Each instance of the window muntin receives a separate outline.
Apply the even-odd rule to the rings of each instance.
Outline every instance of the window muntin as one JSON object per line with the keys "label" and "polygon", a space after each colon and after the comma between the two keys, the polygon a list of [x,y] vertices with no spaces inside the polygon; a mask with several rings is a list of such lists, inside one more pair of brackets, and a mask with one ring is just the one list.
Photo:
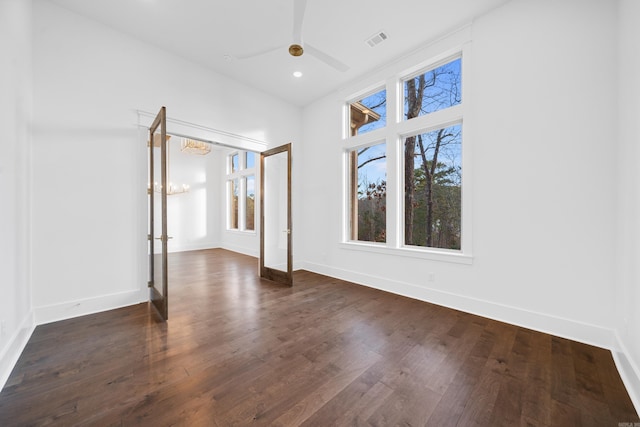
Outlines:
{"label": "window muntin", "polygon": [[447,63],[420,73],[403,81],[404,105],[404,119],[408,120],[454,106],[461,104],[462,100],[461,81],[461,58],[457,58]]}
{"label": "window muntin", "polygon": [[351,205],[351,218],[350,227],[352,240],[382,243],[386,242],[386,213],[387,207],[386,184],[387,176],[386,143],[381,143],[351,150],[348,154],[350,160],[352,173],[350,193]]}
{"label": "window muntin", "polygon": [[462,127],[460,123],[451,126],[404,137],[404,244],[408,246],[418,246],[434,248],[461,250],[462,196],[461,186],[462,182]]}
{"label": "window muntin", "polygon": [[349,111],[350,135],[353,136],[363,134],[386,126],[387,112],[387,108],[386,89],[382,89],[355,101],[349,103]]}

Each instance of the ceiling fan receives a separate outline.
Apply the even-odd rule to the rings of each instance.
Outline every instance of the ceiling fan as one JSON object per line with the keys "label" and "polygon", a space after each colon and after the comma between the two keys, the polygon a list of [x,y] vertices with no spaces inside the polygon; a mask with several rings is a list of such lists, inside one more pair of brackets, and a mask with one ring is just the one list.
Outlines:
{"label": "ceiling fan", "polygon": [[[302,26],[305,12],[308,0],[293,0],[293,37],[292,44],[288,47],[288,51],[291,56],[298,57],[306,53],[314,57],[342,73],[346,71],[350,68],[342,62],[328,54],[302,41]],[[283,48],[278,46],[276,49],[270,49],[257,53],[244,56],[235,56],[239,59],[247,59],[260,56]]]}

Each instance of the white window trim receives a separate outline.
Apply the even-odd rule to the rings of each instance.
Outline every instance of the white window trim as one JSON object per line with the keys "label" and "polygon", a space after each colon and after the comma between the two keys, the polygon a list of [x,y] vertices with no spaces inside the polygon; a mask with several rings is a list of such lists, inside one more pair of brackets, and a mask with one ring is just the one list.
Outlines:
{"label": "white window trim", "polygon": [[[471,96],[470,81],[470,30],[467,26],[455,38],[463,37],[459,42],[438,54],[432,55],[428,61],[423,61],[416,65],[403,68],[385,80],[383,84],[378,81],[368,85],[363,89],[343,98],[347,100],[359,99],[371,92],[385,87],[387,92],[387,126],[360,135],[350,136],[348,101],[343,104],[343,139],[342,144],[343,181],[342,232],[340,247],[349,250],[381,253],[390,255],[417,258],[436,261],[469,264],[473,263],[472,246],[472,136],[469,130]],[[403,166],[402,143],[404,135],[438,129],[453,124],[461,124],[463,137],[462,148],[462,187],[461,250],[451,250],[404,245],[403,222],[404,197],[401,190],[404,186],[402,171]],[[364,242],[350,240],[350,192],[348,154],[352,149],[386,141],[387,154],[387,243]],[[425,70],[437,67],[458,57],[462,58],[461,68],[462,78],[462,104],[409,120],[403,118],[403,98],[402,81]],[[428,50],[433,50],[434,46],[430,46]],[[404,64],[397,64],[397,69]]]}

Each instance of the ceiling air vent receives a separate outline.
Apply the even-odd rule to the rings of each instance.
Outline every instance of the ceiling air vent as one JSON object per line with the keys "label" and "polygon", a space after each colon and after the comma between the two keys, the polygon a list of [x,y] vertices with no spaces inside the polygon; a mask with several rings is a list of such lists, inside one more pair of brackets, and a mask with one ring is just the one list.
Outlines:
{"label": "ceiling air vent", "polygon": [[379,44],[386,40],[389,36],[383,31],[378,31],[373,35],[366,40],[366,42],[370,47],[374,47]]}

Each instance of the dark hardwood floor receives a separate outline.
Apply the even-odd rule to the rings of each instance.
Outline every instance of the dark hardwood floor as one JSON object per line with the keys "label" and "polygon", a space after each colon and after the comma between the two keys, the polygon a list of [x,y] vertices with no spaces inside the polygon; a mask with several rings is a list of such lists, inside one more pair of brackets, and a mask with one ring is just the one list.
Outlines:
{"label": "dark hardwood floor", "polygon": [[621,423],[640,422],[608,351],[587,345],[303,271],[296,273],[293,289],[257,279],[257,259],[222,250],[205,250],[171,255],[169,323],[159,322],[147,303],[37,327],[0,397],[0,426],[46,425],[149,426],[187,425],[192,426],[271,425],[348,426],[356,425],[459,426],[617,426]]}

